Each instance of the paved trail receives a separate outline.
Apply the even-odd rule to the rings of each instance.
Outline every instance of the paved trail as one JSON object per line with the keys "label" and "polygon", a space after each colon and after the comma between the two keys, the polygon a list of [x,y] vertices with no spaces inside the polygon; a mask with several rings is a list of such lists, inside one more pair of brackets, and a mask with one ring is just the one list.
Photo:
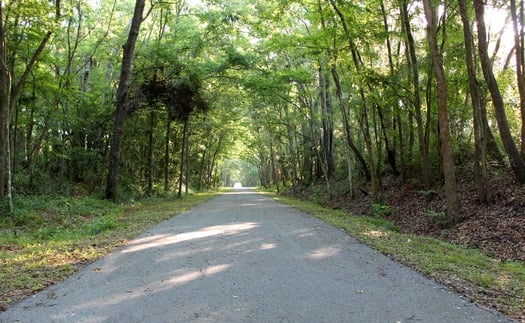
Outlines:
{"label": "paved trail", "polygon": [[145,233],[120,250],[94,263],[78,274],[20,303],[0,315],[0,322],[296,322],[509,322],[505,316],[477,307],[417,273],[375,252],[344,233],[323,222],[264,196],[247,190],[238,190],[220,196],[189,211],[161,224]]}

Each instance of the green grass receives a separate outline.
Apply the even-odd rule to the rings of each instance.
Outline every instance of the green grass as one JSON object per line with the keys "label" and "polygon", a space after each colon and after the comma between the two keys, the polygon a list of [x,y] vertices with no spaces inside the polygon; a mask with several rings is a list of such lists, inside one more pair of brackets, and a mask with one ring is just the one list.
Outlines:
{"label": "green grass", "polygon": [[384,254],[389,256],[446,285],[476,302],[493,307],[506,314],[519,319],[525,318],[525,265],[520,262],[504,262],[489,257],[478,250],[452,244],[432,238],[401,233],[393,224],[378,217],[372,217],[354,216],[343,211],[327,209],[315,203],[286,197],[278,196],[272,194],[274,198],[317,217],[345,231],[354,237]]}
{"label": "green grass", "polygon": [[125,206],[115,204],[111,202],[94,198],[46,197],[16,198],[15,213],[0,217],[0,311],[17,301],[56,282],[61,281],[87,264],[113,251],[119,246],[143,232],[150,227],[209,199],[215,196],[215,193],[201,193],[187,196],[181,199],[170,197],[145,199]]}

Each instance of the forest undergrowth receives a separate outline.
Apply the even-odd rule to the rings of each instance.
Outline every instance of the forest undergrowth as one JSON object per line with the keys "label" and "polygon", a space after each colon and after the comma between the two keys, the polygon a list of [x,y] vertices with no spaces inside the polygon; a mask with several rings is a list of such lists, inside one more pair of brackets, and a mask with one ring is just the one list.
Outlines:
{"label": "forest undergrowth", "polygon": [[477,198],[477,193],[471,170],[466,170],[458,173],[458,188],[464,220],[453,227],[445,228],[443,224],[445,219],[445,208],[444,193],[441,188],[421,189],[417,181],[407,180],[404,185],[396,178],[388,177],[383,181],[380,202],[374,203],[366,188],[358,189],[352,199],[346,180],[338,181],[330,197],[322,185],[296,191],[296,197],[316,201],[326,207],[343,210],[356,215],[378,216],[392,222],[404,233],[422,235],[461,245],[480,249],[487,255],[505,261],[518,261],[525,262],[525,188],[516,183],[512,173],[507,170],[502,170],[488,182],[488,189],[494,202],[488,204],[480,203]]}

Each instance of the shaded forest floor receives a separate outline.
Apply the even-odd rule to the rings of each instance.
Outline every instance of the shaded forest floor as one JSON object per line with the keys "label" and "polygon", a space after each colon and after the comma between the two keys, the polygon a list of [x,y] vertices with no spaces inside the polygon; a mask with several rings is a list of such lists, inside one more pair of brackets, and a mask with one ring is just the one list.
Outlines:
{"label": "shaded forest floor", "polygon": [[409,181],[402,185],[398,179],[388,178],[383,181],[381,203],[374,204],[370,195],[366,194],[364,189],[358,189],[352,198],[346,180],[340,180],[332,189],[331,198],[323,186],[304,189],[296,189],[296,197],[316,201],[324,206],[336,209],[342,209],[353,214],[360,215],[379,216],[394,223],[404,233],[428,236],[457,244],[480,249],[489,256],[506,261],[518,261],[525,262],[525,187],[516,184],[512,174],[507,170],[501,170],[488,182],[488,190],[492,195],[494,202],[490,204],[482,204],[477,199],[477,193],[471,170],[458,171],[458,190],[465,219],[454,228],[444,229],[442,223],[444,216],[444,193],[441,188],[423,191],[415,181]]}

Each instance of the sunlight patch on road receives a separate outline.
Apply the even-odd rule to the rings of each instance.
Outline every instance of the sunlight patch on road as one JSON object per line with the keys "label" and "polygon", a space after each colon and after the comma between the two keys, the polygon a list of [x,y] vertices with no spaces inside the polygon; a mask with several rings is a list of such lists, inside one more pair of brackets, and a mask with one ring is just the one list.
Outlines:
{"label": "sunlight patch on road", "polygon": [[174,277],[168,280],[169,287],[173,287],[182,285],[210,275],[216,274],[227,270],[231,266],[226,264],[221,265],[211,266],[206,268],[201,271],[194,271],[190,272],[180,275]]}
{"label": "sunlight patch on road", "polygon": [[[176,271],[172,278],[167,279],[160,281],[155,280],[145,285],[135,286],[130,286],[129,289],[121,290],[114,290],[100,291],[94,299],[86,301],[71,309],[69,315],[73,314],[77,311],[82,311],[87,308],[98,308],[112,306],[117,306],[148,295],[159,293],[184,284],[200,279],[202,279],[227,270],[232,266],[228,264],[224,264],[220,265],[210,266],[200,270],[196,270],[188,272],[180,273],[181,269]],[[60,318],[57,316],[53,318]]]}
{"label": "sunlight patch on road", "polygon": [[301,238],[311,237],[315,235],[313,231],[310,229],[301,229],[291,232],[295,235],[296,235]]}
{"label": "sunlight patch on road", "polygon": [[173,235],[165,235],[167,234],[156,235],[149,237],[140,238],[134,241],[132,245],[129,246],[122,251],[124,253],[128,253],[140,251],[151,248],[164,246],[197,239],[220,235],[231,235],[255,228],[260,224],[258,223],[248,222],[246,223],[232,224],[207,227],[201,230]]}
{"label": "sunlight patch on road", "polygon": [[277,247],[275,243],[266,243],[261,245],[260,250],[266,250],[273,249]]}
{"label": "sunlight patch on road", "polygon": [[209,276],[217,274],[224,271],[228,270],[231,266],[227,264],[211,266],[198,271],[197,270],[186,273],[179,275],[174,276],[163,283],[161,288],[155,288],[156,292],[157,292],[188,283]]}
{"label": "sunlight patch on road", "polygon": [[238,206],[244,207],[248,207],[261,206],[261,204],[259,203],[243,203],[245,204],[241,204]]}
{"label": "sunlight patch on road", "polygon": [[340,248],[338,247],[331,246],[329,247],[319,248],[311,251],[311,252],[305,255],[305,258],[313,260],[320,260],[335,256],[337,256],[340,252]]}

